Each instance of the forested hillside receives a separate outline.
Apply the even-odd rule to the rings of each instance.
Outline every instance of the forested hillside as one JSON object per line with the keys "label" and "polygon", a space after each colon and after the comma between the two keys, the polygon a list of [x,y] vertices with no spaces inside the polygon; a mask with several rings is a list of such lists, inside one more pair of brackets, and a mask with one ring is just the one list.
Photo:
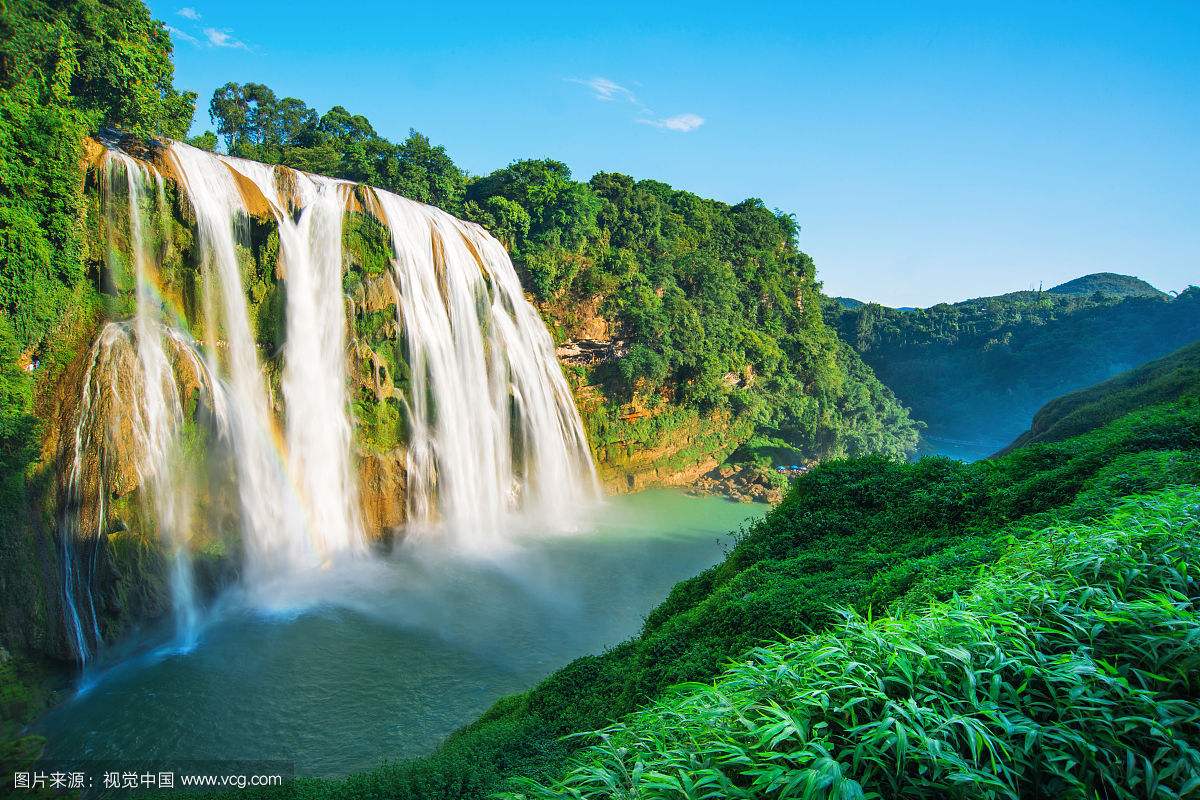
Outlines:
{"label": "forested hillside", "polygon": [[1047,290],[1051,294],[1085,296],[1107,295],[1119,298],[1134,297],[1147,297],[1166,298],[1167,294],[1148,283],[1136,277],[1114,273],[1094,273],[1059,284]]}
{"label": "forested hillside", "polygon": [[1103,380],[1200,339],[1200,289],[1193,287],[1173,299],[1128,276],[1102,274],[1081,278],[1044,292],[1028,291],[904,311],[871,304],[850,308],[827,300],[825,314],[842,338],[856,349],[917,420],[925,422],[932,451],[957,446],[977,458],[996,451],[1020,434],[1039,407],[1056,396]]}

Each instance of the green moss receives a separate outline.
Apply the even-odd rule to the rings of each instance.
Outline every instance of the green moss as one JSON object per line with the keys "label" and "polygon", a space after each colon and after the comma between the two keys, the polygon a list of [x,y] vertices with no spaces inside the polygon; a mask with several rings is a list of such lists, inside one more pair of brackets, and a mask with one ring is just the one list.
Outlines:
{"label": "green moss", "polygon": [[51,704],[53,695],[49,687],[54,676],[48,666],[40,662],[13,655],[0,647],[0,793],[10,788],[14,772],[27,770],[41,754],[45,741],[43,737],[22,732],[24,727]]}
{"label": "green moss", "polygon": [[366,278],[382,274],[390,269],[394,253],[389,229],[373,215],[352,210],[343,217],[343,240],[344,278],[345,288],[349,290]]}
{"label": "green moss", "polygon": [[369,391],[361,389],[356,396],[353,405],[357,445],[365,451],[379,453],[392,451],[408,440],[407,419],[403,408],[399,401],[391,397],[379,400]]}

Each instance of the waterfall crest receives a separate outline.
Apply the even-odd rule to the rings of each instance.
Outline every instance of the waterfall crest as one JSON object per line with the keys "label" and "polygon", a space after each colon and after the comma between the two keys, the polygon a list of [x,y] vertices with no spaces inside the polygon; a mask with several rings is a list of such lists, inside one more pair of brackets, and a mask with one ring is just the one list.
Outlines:
{"label": "waterfall crest", "polygon": [[408,496],[409,527],[424,533],[437,528],[483,546],[503,532],[507,515],[519,510],[545,524],[562,525],[599,492],[582,425],[544,325],[524,296],[514,268],[502,246],[479,227],[388,192],[375,191],[393,239],[397,314],[407,343],[411,381],[409,397]]}

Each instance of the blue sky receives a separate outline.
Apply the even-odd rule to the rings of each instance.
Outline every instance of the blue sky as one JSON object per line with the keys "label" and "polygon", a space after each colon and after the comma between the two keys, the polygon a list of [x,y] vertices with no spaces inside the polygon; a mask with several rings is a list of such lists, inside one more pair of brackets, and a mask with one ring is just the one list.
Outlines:
{"label": "blue sky", "polygon": [[798,216],[801,246],[813,256],[827,292],[897,305],[922,305],[1056,283],[1095,270],[1131,273],[1171,291],[1200,281],[1200,3],[930,2],[742,4],[573,3],[353,3],[203,0],[153,1],[151,10],[174,30],[178,85],[201,94],[195,130],[208,128],[207,103],[213,89],[227,81],[258,81],[323,111],[335,103],[367,116],[382,135],[401,139],[412,126],[444,145],[459,165],[479,175],[523,157],[558,157],[582,180],[599,170],[622,171],[730,202],[753,196]]}

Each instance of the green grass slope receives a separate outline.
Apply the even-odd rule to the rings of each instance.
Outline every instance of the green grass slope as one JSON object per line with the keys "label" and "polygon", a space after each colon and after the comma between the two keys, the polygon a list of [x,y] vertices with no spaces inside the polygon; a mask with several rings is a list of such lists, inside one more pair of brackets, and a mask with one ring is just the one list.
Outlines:
{"label": "green grass slope", "polygon": [[640,635],[603,654],[580,658],[529,691],[503,699],[477,721],[455,733],[430,757],[395,763],[340,781],[304,780],[286,788],[286,796],[345,798],[476,798],[504,789],[516,775],[546,781],[562,774],[568,759],[585,742],[565,735],[604,727],[661,696],[669,687],[685,681],[712,681],[732,660],[767,642],[829,630],[845,621],[838,607],[864,614],[919,609],[972,588],[982,566],[996,561],[1014,541],[1035,537],[1048,527],[1106,518],[1120,497],[1200,481],[1200,401],[1188,400],[1139,410],[1089,434],[1061,442],[1025,448],[1000,458],[969,464],[934,457],[904,464],[873,458],[827,463],[796,480],[784,501],[746,530],[721,564],[679,585],[648,618]]}
{"label": "green grass slope", "polygon": [[1138,407],[1170,401],[1185,396],[1200,396],[1200,341],[1097,385],[1058,398],[1043,406],[1034,416],[1031,428],[1006,448],[1005,452],[1030,444],[1057,441],[1100,427]]}
{"label": "green grass slope", "polygon": [[665,699],[600,732],[563,779],[545,784],[524,780],[512,800],[563,798],[991,798],[1046,797],[1192,798],[1200,788],[1200,551],[1200,489],[1188,485],[1128,501],[1104,521],[1054,527],[1009,549],[972,592],[918,614],[873,620],[851,612],[830,631],[757,649],[711,683],[681,685]]}

